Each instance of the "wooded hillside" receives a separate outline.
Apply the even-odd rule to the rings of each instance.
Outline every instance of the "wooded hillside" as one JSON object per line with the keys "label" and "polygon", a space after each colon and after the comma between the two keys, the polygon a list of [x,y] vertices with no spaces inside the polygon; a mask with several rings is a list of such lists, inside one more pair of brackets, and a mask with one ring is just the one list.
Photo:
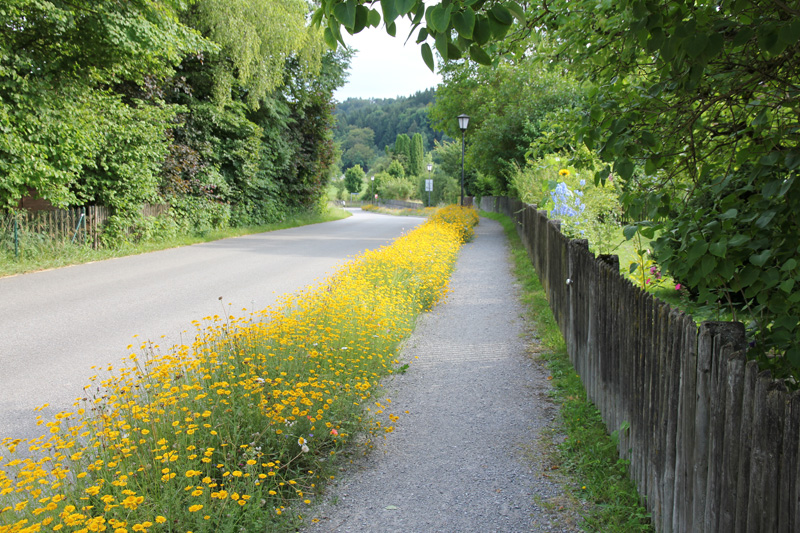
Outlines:
{"label": "wooded hillside", "polygon": [[336,105],[336,141],[341,144],[343,168],[349,168],[357,164],[365,168],[370,167],[374,159],[384,154],[387,147],[392,148],[398,135],[406,134],[410,137],[417,133],[422,134],[424,150],[428,151],[434,148],[434,141],[441,141],[445,133],[431,129],[428,112],[434,101],[436,89],[431,88],[407,97],[384,99],[362,99],[350,98]]}

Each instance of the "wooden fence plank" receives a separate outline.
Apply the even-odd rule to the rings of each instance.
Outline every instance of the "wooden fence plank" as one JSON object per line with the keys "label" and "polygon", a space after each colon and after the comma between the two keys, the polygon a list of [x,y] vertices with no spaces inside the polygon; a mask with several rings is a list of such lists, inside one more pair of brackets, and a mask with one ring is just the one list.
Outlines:
{"label": "wooden fence plank", "polygon": [[786,414],[783,427],[783,446],[781,457],[778,518],[778,533],[791,533],[800,529],[800,524],[793,523],[792,509],[797,505],[796,489],[798,481],[796,473],[798,466],[798,442],[800,438],[800,391],[795,391],[790,397],[787,393],[786,404]]}
{"label": "wooden fence plank", "polygon": [[741,435],[737,481],[737,491],[735,529],[735,533],[746,533],[748,524],[748,513],[751,484],[752,436],[755,423],[754,419],[756,415],[754,411],[754,405],[756,393],[756,385],[758,381],[758,364],[754,361],[749,361],[745,367],[745,376],[743,386]]}
{"label": "wooden fence plank", "polygon": [[720,501],[718,527],[720,531],[732,531],[735,527],[737,496],[737,476],[739,460],[740,447],[739,443],[741,438],[742,401],[746,360],[743,351],[739,350],[729,354],[725,363],[727,367],[726,379],[724,385],[726,389],[725,398],[725,418],[724,441],[725,445],[722,451],[722,475],[720,491],[721,496]]}
{"label": "wooden fence plank", "polygon": [[761,517],[760,530],[773,532],[778,530],[778,513],[780,505],[779,500],[781,453],[783,446],[783,433],[784,421],[787,416],[786,409],[788,395],[786,387],[781,379],[768,384],[766,412],[764,414],[766,431],[764,436],[765,452],[765,465],[762,471],[763,481],[762,513]]}

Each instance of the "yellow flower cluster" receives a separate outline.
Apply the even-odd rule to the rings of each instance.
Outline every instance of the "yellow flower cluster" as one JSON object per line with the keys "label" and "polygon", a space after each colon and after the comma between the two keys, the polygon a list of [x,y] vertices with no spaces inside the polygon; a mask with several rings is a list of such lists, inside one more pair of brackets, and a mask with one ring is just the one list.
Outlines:
{"label": "yellow flower cluster", "polygon": [[[317,489],[332,456],[358,432],[370,428],[389,433],[393,428],[367,419],[367,404],[376,403],[380,378],[396,370],[395,350],[412,329],[416,316],[442,298],[463,236],[462,226],[472,223],[449,213],[446,217],[435,217],[387,247],[366,253],[347,264],[322,284],[283,299],[278,306],[237,318],[230,313],[197,321],[195,342],[160,353],[158,347],[146,343],[129,356],[130,365],[104,378],[94,377],[73,411],[61,413],[45,424],[46,434],[34,440],[3,439],[0,455],[0,533],[112,531],[116,533],[170,531],[208,531],[224,525],[247,531],[264,531],[285,515],[295,516]],[[27,446],[27,454],[16,453],[20,446]],[[391,423],[398,417],[387,412]]]}
{"label": "yellow flower cluster", "polygon": [[434,221],[441,221],[447,224],[451,225],[459,231],[461,243],[470,242],[474,237],[474,226],[478,224],[479,218],[477,211],[472,208],[455,205],[451,205],[440,209],[430,219]]}

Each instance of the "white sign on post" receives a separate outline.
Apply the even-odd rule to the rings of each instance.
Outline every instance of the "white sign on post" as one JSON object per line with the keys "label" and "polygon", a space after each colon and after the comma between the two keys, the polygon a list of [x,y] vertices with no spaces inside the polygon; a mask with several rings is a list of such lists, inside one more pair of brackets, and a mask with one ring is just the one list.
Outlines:
{"label": "white sign on post", "polygon": [[425,191],[428,192],[433,191],[433,180],[431,179],[426,179],[425,182]]}

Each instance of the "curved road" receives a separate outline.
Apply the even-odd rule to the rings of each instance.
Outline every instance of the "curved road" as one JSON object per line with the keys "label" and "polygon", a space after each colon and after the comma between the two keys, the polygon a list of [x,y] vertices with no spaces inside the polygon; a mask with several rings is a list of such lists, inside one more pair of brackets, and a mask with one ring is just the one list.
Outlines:
{"label": "curved road", "polygon": [[90,366],[117,365],[128,352],[125,346],[150,340],[165,347],[181,342],[181,332],[194,332],[191,321],[215,314],[242,313],[241,309],[256,310],[272,305],[281,294],[293,292],[322,279],[351,256],[389,243],[424,219],[370,214],[356,209],[350,219],[271,232],[18,276],[0,278],[0,437],[22,438],[40,436],[43,428],[35,426],[34,407],[47,403],[51,406],[42,412],[46,421],[59,411],[70,408],[94,372]]}

